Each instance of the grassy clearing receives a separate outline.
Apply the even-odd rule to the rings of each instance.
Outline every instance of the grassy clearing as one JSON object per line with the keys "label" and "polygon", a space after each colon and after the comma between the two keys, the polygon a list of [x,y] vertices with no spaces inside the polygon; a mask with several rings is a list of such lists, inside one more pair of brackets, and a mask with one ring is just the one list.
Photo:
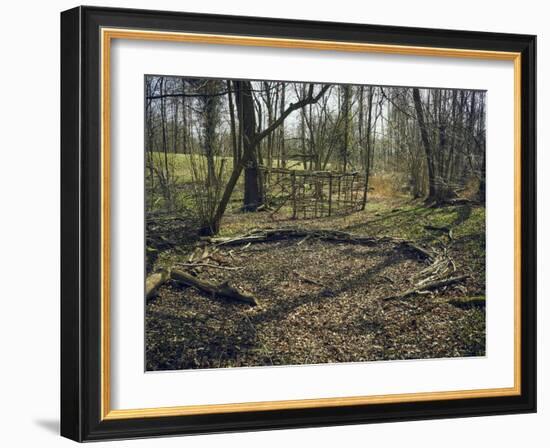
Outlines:
{"label": "grassy clearing", "polygon": [[[205,156],[198,154],[185,154],[167,153],[168,165],[179,182],[184,183],[193,181],[191,166],[191,158],[195,159],[194,163],[201,165],[206,163]],[[233,170],[233,158],[228,156],[214,156],[215,166],[219,167],[223,159],[224,167],[224,171],[227,175]],[[287,161],[287,168],[291,169],[300,170],[304,169],[302,161],[292,159]],[[164,166],[164,154],[160,152],[153,152],[152,155],[155,166]],[[276,159],[272,159],[272,167],[275,168],[281,163]]]}
{"label": "grassy clearing", "polygon": [[[177,209],[192,213],[196,205],[192,193],[192,183],[196,180],[193,175],[193,163],[197,168],[199,173],[207,173],[206,157],[199,154],[183,154],[167,153],[167,163],[171,181],[177,187],[172,190],[173,203]],[[221,173],[222,184],[226,183],[233,169],[233,157],[214,156],[215,173]],[[242,175],[232,194],[228,211],[241,209],[244,193],[244,181]],[[149,208],[153,210],[162,210],[166,208],[165,201],[159,189],[158,181],[154,180],[157,187],[155,191],[148,191]],[[160,152],[153,152],[152,155],[154,167],[158,170],[165,172],[165,163],[164,154]],[[287,161],[287,168],[302,171],[304,167],[302,161],[292,159]],[[272,167],[276,168],[280,162],[273,158]],[[150,177],[150,171],[146,169],[146,179]],[[150,186],[150,181],[146,180],[146,185]]]}

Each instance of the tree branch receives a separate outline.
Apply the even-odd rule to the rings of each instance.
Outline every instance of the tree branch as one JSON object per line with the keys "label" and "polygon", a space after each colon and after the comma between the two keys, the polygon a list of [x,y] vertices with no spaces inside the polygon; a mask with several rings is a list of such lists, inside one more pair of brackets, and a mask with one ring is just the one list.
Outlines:
{"label": "tree branch", "polygon": [[324,85],[316,96],[313,96],[313,87],[314,86],[310,85],[309,92],[307,97],[301,100],[296,103],[290,105],[279,117],[279,118],[264,130],[255,136],[255,142],[258,143],[283,123],[286,118],[294,111],[299,109],[307,105],[317,103],[330,87],[330,85]]}

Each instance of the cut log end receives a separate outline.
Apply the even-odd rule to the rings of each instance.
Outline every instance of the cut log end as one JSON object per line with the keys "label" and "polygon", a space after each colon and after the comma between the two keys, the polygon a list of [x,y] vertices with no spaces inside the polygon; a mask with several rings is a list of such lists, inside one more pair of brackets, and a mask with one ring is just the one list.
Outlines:
{"label": "cut log end", "polygon": [[170,279],[170,270],[164,270],[152,274],[148,276],[146,280],[145,291],[145,295],[147,300],[152,298],[156,296],[158,290],[164,283]]}

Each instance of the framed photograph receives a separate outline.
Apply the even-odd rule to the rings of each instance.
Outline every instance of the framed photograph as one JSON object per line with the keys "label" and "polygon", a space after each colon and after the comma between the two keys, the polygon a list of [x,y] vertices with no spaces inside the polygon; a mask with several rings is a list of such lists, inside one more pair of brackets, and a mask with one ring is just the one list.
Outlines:
{"label": "framed photograph", "polygon": [[535,36],[88,7],[79,7],[61,13],[62,329],[61,434],[76,441],[536,412],[536,365]]}

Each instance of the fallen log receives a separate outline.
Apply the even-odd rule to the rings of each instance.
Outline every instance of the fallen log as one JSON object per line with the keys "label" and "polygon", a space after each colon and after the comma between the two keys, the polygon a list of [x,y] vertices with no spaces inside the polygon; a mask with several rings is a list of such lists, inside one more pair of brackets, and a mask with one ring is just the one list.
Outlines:
{"label": "fallen log", "polygon": [[423,260],[433,261],[434,254],[410,241],[402,239],[389,237],[374,237],[354,234],[336,230],[312,229],[286,228],[280,228],[278,229],[272,229],[254,230],[242,235],[234,237],[217,237],[209,238],[209,242],[217,246],[233,246],[277,241],[285,239],[300,239],[299,244],[312,239],[339,243],[358,244],[372,246],[383,243],[390,243],[395,244],[409,251],[414,253]]}
{"label": "fallen log", "polygon": [[213,264],[211,263],[176,263],[177,266],[180,266],[190,268],[198,268],[203,267],[216,269],[225,270],[235,271],[243,269],[244,268],[238,267],[233,267]]}
{"label": "fallen log", "polygon": [[399,241],[398,244],[402,247],[409,251],[414,253],[419,256],[422,260],[434,261],[434,254],[431,252],[409,241]]}
{"label": "fallen log", "polygon": [[411,289],[399,294],[391,296],[386,297],[382,299],[383,301],[394,300],[398,300],[407,298],[413,295],[425,293],[430,290],[431,290],[458,283],[464,280],[469,277],[466,275],[461,275],[463,276],[451,277],[446,279],[434,281],[434,282],[422,285],[422,286]]}
{"label": "fallen log", "polygon": [[222,237],[210,238],[210,242],[218,246],[228,246],[275,241],[284,239],[301,238],[315,238],[330,241],[370,244],[375,244],[384,240],[365,236],[355,235],[345,232],[333,230],[318,230],[287,228],[269,229],[252,231],[240,236],[224,238]]}
{"label": "fallen log", "polygon": [[145,293],[146,299],[149,299],[155,296],[158,290],[164,283],[170,279],[170,271],[164,270],[166,271],[161,271],[150,275],[146,278]]}
{"label": "fallen log", "polygon": [[485,307],[486,303],[485,296],[475,296],[473,297],[462,297],[449,300],[448,303],[456,307],[465,309],[477,307],[478,308]]}
{"label": "fallen log", "polygon": [[172,269],[170,277],[173,281],[183,284],[187,286],[192,286],[209,295],[222,297],[231,300],[246,303],[252,306],[256,306],[259,304],[257,300],[254,296],[244,293],[233,287],[226,281],[219,284],[214,284],[191,275],[181,270],[176,269]]}
{"label": "fallen log", "polygon": [[429,231],[434,231],[443,232],[447,234],[450,240],[454,239],[453,238],[453,232],[452,228],[444,226],[439,226],[425,225],[424,228]]}
{"label": "fallen log", "polygon": [[476,205],[476,202],[467,198],[457,197],[459,198],[453,198],[442,200],[436,202],[431,206],[434,208],[446,206],[472,205]]}
{"label": "fallen log", "polygon": [[441,226],[425,225],[424,227],[426,230],[435,231],[445,232],[446,233],[450,231],[450,228],[446,226]]}

